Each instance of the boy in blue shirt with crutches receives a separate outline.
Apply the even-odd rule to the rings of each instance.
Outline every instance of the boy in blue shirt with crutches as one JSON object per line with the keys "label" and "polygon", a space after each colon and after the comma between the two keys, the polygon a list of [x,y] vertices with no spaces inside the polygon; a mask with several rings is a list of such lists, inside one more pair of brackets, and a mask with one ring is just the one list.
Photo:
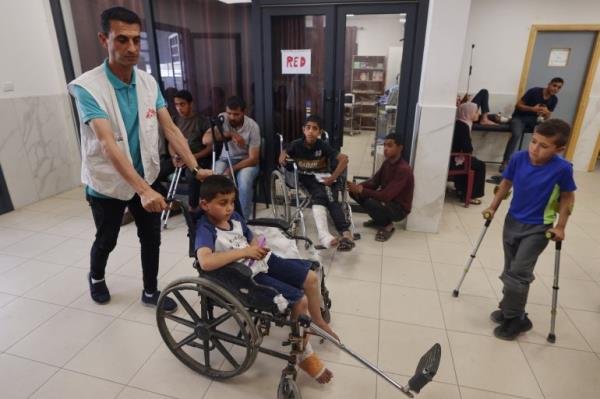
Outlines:
{"label": "boy in blue shirt with crutches", "polygon": [[[536,127],[527,151],[521,151],[514,154],[503,174],[503,179],[490,206],[482,212],[492,216],[512,186],[513,196],[504,224],[503,233],[503,243],[505,259],[504,269],[500,277],[503,283],[503,297],[499,305],[500,309],[492,312],[491,319],[500,325],[494,329],[494,334],[498,339],[513,340],[520,334],[531,329],[533,325],[525,311],[529,288],[534,279],[533,271],[538,258],[548,243],[545,233],[551,232],[554,241],[564,240],[567,221],[573,208],[575,186],[572,164],[557,154],[564,152],[570,133],[570,125],[559,119],[549,119]],[[557,212],[559,214],[558,221],[554,227]]]}

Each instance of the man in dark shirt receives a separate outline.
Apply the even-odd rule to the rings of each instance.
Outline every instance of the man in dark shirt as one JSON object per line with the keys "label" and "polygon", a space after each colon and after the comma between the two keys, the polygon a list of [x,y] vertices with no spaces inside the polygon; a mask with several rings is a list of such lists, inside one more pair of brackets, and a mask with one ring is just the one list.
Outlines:
{"label": "man in dark shirt", "polygon": [[[189,148],[201,167],[207,169],[211,169],[211,158],[212,144],[204,145],[202,139],[204,132],[210,127],[208,119],[195,112],[193,108],[193,98],[190,92],[186,90],[181,90],[174,94],[174,102],[177,113],[173,119],[176,125],[187,140]],[[170,158],[161,163],[161,170],[159,178],[165,178],[174,171],[174,168],[183,166],[182,162],[176,154],[171,145],[167,145]],[[200,182],[193,178],[190,172],[186,170],[186,180],[189,182],[188,187],[188,202],[191,210],[193,211],[198,207]]]}
{"label": "man in dark shirt", "polygon": [[360,184],[355,184],[351,182],[347,182],[348,187],[351,197],[361,205],[367,212],[372,220],[364,223],[365,227],[377,227],[378,231],[375,238],[378,241],[387,241],[395,230],[393,222],[403,220],[411,211],[414,187],[414,178],[411,168],[402,158],[403,147],[401,137],[397,134],[390,134],[385,137],[384,146],[384,154],[385,160],[379,169],[372,178]]}
{"label": "man in dark shirt", "polygon": [[503,158],[503,162],[500,168],[502,172],[521,139],[524,130],[532,130],[538,122],[538,118],[545,120],[549,119],[558,102],[556,95],[561,89],[564,83],[563,79],[559,77],[554,77],[545,88],[539,87],[535,87],[528,90],[518,102],[513,113],[511,123],[511,137],[506,146]]}

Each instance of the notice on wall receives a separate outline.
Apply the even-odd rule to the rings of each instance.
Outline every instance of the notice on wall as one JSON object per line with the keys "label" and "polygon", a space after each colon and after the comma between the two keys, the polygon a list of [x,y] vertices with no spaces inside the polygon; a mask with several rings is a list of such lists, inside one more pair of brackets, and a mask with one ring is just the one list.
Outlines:
{"label": "notice on wall", "polygon": [[300,49],[296,50],[281,50],[282,58],[282,74],[311,74],[311,49]]}
{"label": "notice on wall", "polygon": [[567,66],[570,54],[570,48],[554,48],[550,52],[548,63],[548,67],[565,67]]}

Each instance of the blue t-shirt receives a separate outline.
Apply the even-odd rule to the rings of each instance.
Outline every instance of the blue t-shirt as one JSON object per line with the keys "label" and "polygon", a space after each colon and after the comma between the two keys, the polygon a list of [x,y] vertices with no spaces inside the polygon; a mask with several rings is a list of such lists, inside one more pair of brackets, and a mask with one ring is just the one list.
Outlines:
{"label": "blue t-shirt", "polygon": [[528,151],[519,151],[513,155],[506,169],[503,174],[503,178],[511,181],[513,185],[513,196],[509,210],[510,215],[523,224],[553,224],[558,210],[558,202],[561,192],[574,192],[576,187],[573,177],[573,169],[571,163],[559,156],[555,156],[543,165],[533,165],[530,161]]}
{"label": "blue t-shirt", "polygon": [[202,215],[199,220],[196,227],[195,246],[195,250],[205,247],[209,248],[214,252],[220,252],[243,248],[247,247],[253,238],[253,234],[247,226],[243,218],[235,211],[229,221],[229,230],[222,229],[216,226],[210,221],[206,215]]}
{"label": "blue t-shirt", "polygon": [[[109,81],[114,88],[119,107],[127,133],[129,145],[129,149],[135,170],[143,177],[144,173],[141,155],[139,135],[139,128],[138,105],[136,86],[136,72],[135,67],[133,70],[130,85],[117,78],[108,66],[108,60],[104,60],[104,69]],[[86,124],[93,119],[109,119],[109,115],[103,110],[87,90],[80,86],[75,86],[72,91],[75,98],[80,119]],[[166,106],[166,103],[159,89],[156,104],[156,110]],[[95,191],[89,187],[86,187],[86,193],[90,195],[102,198],[110,198]]]}

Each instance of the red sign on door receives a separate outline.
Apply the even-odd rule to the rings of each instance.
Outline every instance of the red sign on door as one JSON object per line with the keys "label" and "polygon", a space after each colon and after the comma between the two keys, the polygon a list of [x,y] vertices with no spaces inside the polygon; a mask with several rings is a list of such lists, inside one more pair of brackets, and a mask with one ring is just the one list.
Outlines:
{"label": "red sign on door", "polygon": [[311,74],[311,49],[302,49],[300,50],[281,50],[282,58],[282,74]]}

